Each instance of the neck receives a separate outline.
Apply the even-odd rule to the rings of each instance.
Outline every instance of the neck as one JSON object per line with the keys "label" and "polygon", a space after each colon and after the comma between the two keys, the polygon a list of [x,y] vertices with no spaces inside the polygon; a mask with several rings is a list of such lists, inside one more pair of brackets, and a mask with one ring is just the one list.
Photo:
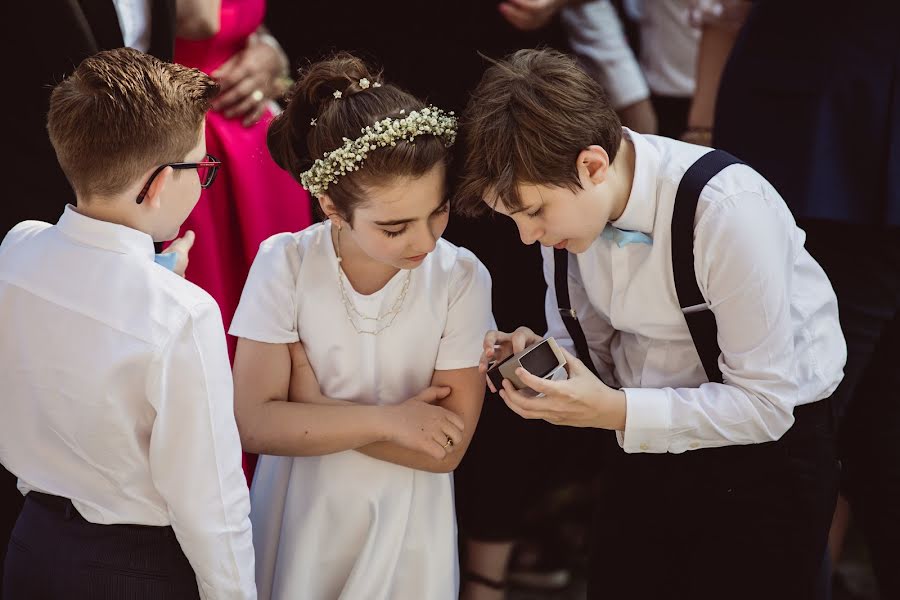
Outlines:
{"label": "neck", "polygon": [[152,235],[153,234],[140,224],[138,219],[125,206],[125,200],[121,198],[101,199],[91,199],[87,200],[78,198],[75,210],[81,215],[98,220],[121,225]]}
{"label": "neck", "polygon": [[611,211],[609,221],[614,221],[620,218],[626,207],[631,193],[635,171],[635,153],[633,143],[623,134],[616,157],[611,166],[608,178],[612,195]]}
{"label": "neck", "polygon": [[399,268],[376,260],[367,255],[356,243],[350,232],[338,230],[335,225],[331,225],[332,240],[336,253],[341,259],[341,268],[353,287],[360,293],[365,294],[373,293],[381,289],[398,272]]}

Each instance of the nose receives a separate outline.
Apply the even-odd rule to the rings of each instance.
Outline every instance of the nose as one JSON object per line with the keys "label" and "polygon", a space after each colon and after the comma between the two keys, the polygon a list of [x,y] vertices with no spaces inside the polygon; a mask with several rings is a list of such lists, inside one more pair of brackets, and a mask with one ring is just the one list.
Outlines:
{"label": "nose", "polygon": [[435,234],[430,227],[422,227],[420,233],[416,238],[413,245],[417,252],[422,253],[429,253],[433,251],[440,236]]}
{"label": "nose", "polygon": [[529,227],[526,223],[519,222],[517,225],[522,243],[526,245],[532,245],[541,237],[542,233],[537,227]]}

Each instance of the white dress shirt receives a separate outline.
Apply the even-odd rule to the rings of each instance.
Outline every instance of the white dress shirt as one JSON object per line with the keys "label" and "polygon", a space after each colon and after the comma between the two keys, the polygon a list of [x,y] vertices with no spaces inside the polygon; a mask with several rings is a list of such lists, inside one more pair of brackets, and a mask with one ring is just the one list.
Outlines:
{"label": "white dress shirt", "polygon": [[567,33],[568,41],[584,70],[601,84],[608,95],[612,106],[617,110],[649,98],[650,93],[640,66],[626,38],[616,10],[608,0],[595,0],[565,7],[561,12],[561,21]]}
{"label": "white dress shirt", "polygon": [[[747,165],[730,165],[710,181],[699,198],[694,231],[695,271],[700,290],[716,318],[723,384],[708,382],[679,305],[671,270],[670,227],[677,186],[688,167],[710,149],[660,137],[642,135],[623,129],[634,144],[636,161],[633,185],[625,210],[614,226],[651,235],[654,243],[619,245],[600,237],[570,265],[569,284],[572,306],[576,309],[598,369],[607,381],[622,387],[627,399],[626,428],[617,435],[625,452],[679,453],[692,449],[778,440],[793,424],[793,407],[829,397],[842,378],[847,351],[839,324],[836,298],[827,276],[803,247],[805,236],[776,190]],[[571,341],[558,313],[553,278],[553,248],[543,248],[545,276],[549,286],[545,305],[550,334],[572,349]]]}
{"label": "white dress shirt", "polygon": [[0,462],[19,478],[21,491],[37,490],[69,499],[87,521],[102,524],[171,525],[195,572],[202,598],[250,599],[256,597],[248,489],[241,468],[241,447],[234,418],[232,384],[221,315],[213,299],[198,287],[154,263],[154,248],[150,236],[131,228],[85,217],[69,206],[56,226],[34,221],[22,222],[10,231],[0,247],[0,390]]}
{"label": "white dress shirt", "polygon": [[113,0],[118,18],[123,38],[124,46],[133,48],[145,52],[149,51],[151,30],[151,0]]}
{"label": "white dress shirt", "polygon": [[650,89],[655,94],[674,97],[692,97],[695,89],[697,58],[701,31],[689,23],[690,0],[625,0],[624,7],[629,16],[639,24],[641,45],[640,64]]}

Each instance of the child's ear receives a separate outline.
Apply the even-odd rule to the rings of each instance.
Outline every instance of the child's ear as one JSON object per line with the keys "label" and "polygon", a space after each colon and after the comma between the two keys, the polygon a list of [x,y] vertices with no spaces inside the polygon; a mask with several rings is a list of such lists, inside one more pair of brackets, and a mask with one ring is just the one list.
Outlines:
{"label": "child's ear", "polygon": [[610,164],[609,155],[600,145],[592,145],[578,153],[576,169],[580,177],[590,181],[595,184],[599,184],[605,181]]}
{"label": "child's ear", "polygon": [[335,225],[339,228],[341,227],[344,221],[341,217],[334,203],[326,193],[318,197],[319,204],[323,214]]}
{"label": "child's ear", "polygon": [[154,179],[151,184],[145,197],[144,203],[150,206],[155,210],[161,206],[161,197],[163,192],[171,181],[175,170],[171,167],[165,167]]}

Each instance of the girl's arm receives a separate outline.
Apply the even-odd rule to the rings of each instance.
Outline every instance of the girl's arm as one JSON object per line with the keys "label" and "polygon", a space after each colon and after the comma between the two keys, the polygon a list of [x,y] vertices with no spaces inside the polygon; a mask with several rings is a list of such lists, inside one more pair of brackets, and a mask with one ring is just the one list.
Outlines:
{"label": "girl's arm", "polygon": [[470,443],[480,417],[485,391],[485,378],[476,367],[435,372],[432,381],[432,386],[447,386],[452,390],[449,396],[440,402],[440,406],[458,415],[464,423],[461,440],[455,440],[451,449],[443,458],[437,459],[429,455],[402,447],[395,443],[387,442],[372,443],[357,450],[374,458],[420,470],[435,472],[449,472],[455,470],[461,461]]}
{"label": "girl's arm", "polygon": [[[355,449],[371,457],[416,469],[434,472],[450,472],[458,466],[470,442],[480,416],[485,387],[484,375],[479,372],[477,367],[463,369],[434,371],[431,388],[449,388],[450,394],[438,400],[439,405],[457,417],[461,432],[440,430],[428,452],[391,441],[381,441]],[[340,408],[359,406],[353,402],[326,397],[320,393],[319,384],[301,343],[292,343],[289,348],[292,366],[289,396],[292,403],[313,403]],[[409,400],[401,405],[378,407],[387,411],[410,404]],[[452,446],[446,446],[448,436],[453,438]],[[403,418],[395,413],[388,418]]]}
{"label": "girl's arm", "polygon": [[[446,390],[428,388],[416,397],[396,406],[337,405],[317,402],[321,394],[318,387],[307,361],[292,361],[292,347],[302,349],[301,344],[271,344],[239,338],[233,368],[235,400],[235,416],[244,449],[250,452],[275,455],[298,456],[321,455],[353,449],[378,442],[393,442],[402,447],[441,459],[446,453],[436,441],[446,439],[446,435],[460,436],[459,428],[462,424],[454,414],[430,403],[448,394]],[[315,403],[287,401],[289,397],[308,398]]]}

